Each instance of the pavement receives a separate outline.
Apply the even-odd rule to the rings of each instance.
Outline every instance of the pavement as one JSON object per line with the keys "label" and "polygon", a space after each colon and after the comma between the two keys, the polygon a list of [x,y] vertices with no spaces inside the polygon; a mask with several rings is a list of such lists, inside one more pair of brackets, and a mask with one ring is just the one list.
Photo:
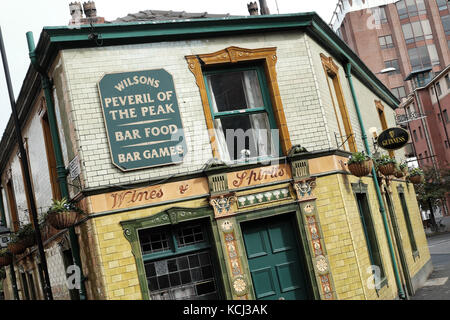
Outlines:
{"label": "pavement", "polygon": [[446,233],[444,234],[436,235],[428,238],[428,243],[434,270],[423,287],[417,290],[415,295],[410,300],[450,300],[450,233]]}

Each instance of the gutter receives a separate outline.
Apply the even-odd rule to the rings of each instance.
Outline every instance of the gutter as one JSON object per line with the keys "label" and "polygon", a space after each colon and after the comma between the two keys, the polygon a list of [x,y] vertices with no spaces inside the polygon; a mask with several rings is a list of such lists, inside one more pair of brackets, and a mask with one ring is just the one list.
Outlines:
{"label": "gutter", "polygon": [[[55,108],[52,96],[52,90],[53,84],[44,68],[39,64],[35,48],[34,38],[32,32],[26,33],[30,59],[32,65],[40,75],[46,103],[47,107],[47,112],[53,147],[53,150],[55,155],[57,170],[57,179],[60,187],[62,198],[70,199],[67,181],[67,171],[65,167],[57,125]],[[86,279],[83,274],[80,253],[80,249],[78,239],[75,231],[75,227],[71,227],[69,230],[70,244],[74,263],[79,269],[81,278],[79,291],[80,295],[80,300],[86,300],[87,298],[84,282]]]}
{"label": "gutter", "polygon": [[[379,204],[380,211],[383,221],[383,223],[388,242],[391,257],[394,271],[394,274],[398,290],[398,294],[401,299],[406,299],[398,269],[394,250],[392,240],[389,229],[387,217],[381,192],[377,177],[375,168],[373,166],[372,171],[372,175],[377,195],[377,199]],[[371,157],[371,153],[368,141],[366,132],[362,118],[355,90],[353,84],[351,72],[352,64],[348,62],[345,66],[345,70],[346,76],[348,80],[352,95],[353,100],[355,107],[357,113],[358,119],[362,133],[362,137],[367,155]]]}

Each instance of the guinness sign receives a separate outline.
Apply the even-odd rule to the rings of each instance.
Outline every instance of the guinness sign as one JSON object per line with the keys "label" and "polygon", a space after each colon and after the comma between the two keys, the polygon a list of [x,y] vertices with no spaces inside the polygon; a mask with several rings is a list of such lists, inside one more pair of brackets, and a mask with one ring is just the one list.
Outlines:
{"label": "guinness sign", "polygon": [[391,151],[400,149],[408,143],[409,139],[409,133],[405,130],[401,128],[395,127],[396,128],[391,128],[384,131],[379,135],[378,140],[378,146],[386,150]]}

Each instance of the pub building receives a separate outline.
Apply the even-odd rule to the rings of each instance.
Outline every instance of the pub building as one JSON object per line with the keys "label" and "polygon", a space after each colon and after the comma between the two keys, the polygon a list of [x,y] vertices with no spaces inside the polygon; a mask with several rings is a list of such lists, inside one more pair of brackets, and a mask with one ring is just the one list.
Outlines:
{"label": "pub building", "polygon": [[[405,157],[402,149],[388,152],[373,143],[372,133],[395,127],[395,110],[400,102],[392,94],[316,13],[307,13],[238,17],[148,10],[107,23],[87,9],[87,18],[80,18],[81,3],[70,4],[74,19],[69,26],[43,28],[37,47],[28,33],[31,63],[17,102],[30,164],[36,202],[40,213],[46,213],[52,202],[65,194],[84,211],[75,225],[75,242],[66,230],[54,232],[44,242],[54,299],[143,299],[300,300],[389,299],[408,298],[422,286],[433,269],[413,185],[404,178],[370,175],[359,178],[349,172],[347,163],[352,152],[388,153],[399,161]],[[0,170],[2,189],[2,215],[12,232],[31,219],[11,122],[1,140]],[[13,268],[6,266],[5,299],[14,299],[16,289],[19,299],[43,299],[42,272],[36,246],[14,257]],[[82,288],[78,290],[66,286],[67,267],[75,263],[82,267]],[[89,18],[98,20],[92,27],[84,21]],[[96,4],[87,2],[88,9]]]}

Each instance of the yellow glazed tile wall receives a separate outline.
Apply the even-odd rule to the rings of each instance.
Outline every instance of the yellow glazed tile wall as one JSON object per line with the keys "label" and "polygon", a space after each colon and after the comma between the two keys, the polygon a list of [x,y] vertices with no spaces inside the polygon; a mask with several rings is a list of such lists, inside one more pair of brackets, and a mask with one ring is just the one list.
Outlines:
{"label": "yellow glazed tile wall", "polygon": [[370,289],[367,284],[371,274],[370,269],[371,264],[366,241],[356,200],[351,185],[353,183],[359,183],[360,179],[351,175],[339,175],[338,178],[341,183],[342,192],[347,211],[350,229],[353,237],[356,256],[360,265],[360,271],[362,282],[362,288],[365,295],[365,299],[369,300],[382,299],[394,299],[397,294],[396,284],[388,242],[384,226],[383,219],[380,212],[375,186],[371,177],[363,178],[361,182],[368,185],[368,197],[372,218],[376,231],[377,238],[382,259],[383,267],[387,281],[387,285],[382,287],[378,292],[374,289]]}
{"label": "yellow glazed tile wall", "polygon": [[396,287],[387,240],[381,215],[379,211],[377,198],[372,178],[363,178],[363,183],[368,184],[368,196],[381,253],[384,267],[389,286],[385,286],[377,293],[375,289],[369,289],[367,282],[370,275],[367,270],[371,265],[364,234],[356,202],[351,185],[360,181],[356,177],[348,175],[333,175],[317,179],[317,188],[315,192],[318,197],[317,204],[325,242],[338,298],[342,300],[351,299],[361,300],[366,299],[393,299],[396,295]]}
{"label": "yellow glazed tile wall", "polygon": [[[317,204],[325,242],[330,262],[330,266],[335,283],[338,299],[394,299],[397,295],[397,290],[389,248],[382,218],[379,209],[378,200],[372,178],[363,178],[361,182],[368,185],[368,198],[381,252],[384,269],[388,282],[387,286],[382,287],[378,293],[373,289],[369,289],[367,282],[370,275],[368,269],[371,265],[364,233],[362,226],[356,201],[351,184],[358,183],[359,179],[353,176],[338,174],[317,179],[317,188],[315,193],[318,197]],[[415,276],[429,260],[430,256],[425,235],[413,186],[399,181],[392,181],[391,186],[393,203],[402,237],[402,241],[411,278]],[[408,208],[412,223],[415,237],[420,256],[414,260],[412,254],[402,209],[397,190],[399,184],[403,185]],[[395,239],[392,233],[390,238]]]}
{"label": "yellow glazed tile wall", "polygon": [[[95,233],[98,240],[100,255],[100,262],[104,277],[106,295],[106,299],[111,300],[141,300],[142,296],[137,273],[136,262],[131,250],[131,245],[124,236],[120,222],[135,219],[149,217],[175,206],[173,205],[167,205],[158,207],[143,209],[136,211],[129,211],[97,218],[93,220]],[[177,204],[176,207],[194,208],[208,206],[206,199],[201,199]]]}
{"label": "yellow glazed tile wall", "polygon": [[[419,207],[416,198],[414,187],[411,183],[408,184],[400,182],[393,182],[391,186],[393,204],[394,204],[397,220],[402,238],[403,247],[404,249],[411,278],[417,274],[431,258],[425,233],[423,227],[422,219],[420,215]],[[400,199],[398,195],[397,186],[401,184],[404,188],[404,193],[412,226],[417,247],[420,255],[414,260],[408,234]]]}
{"label": "yellow glazed tile wall", "polygon": [[101,259],[98,242],[98,237],[95,231],[95,224],[94,220],[88,220],[86,223],[79,227],[77,231],[80,240],[80,253],[83,264],[83,275],[89,279],[85,283],[87,295],[89,300],[105,300],[106,295],[105,290],[104,278],[102,276],[103,272],[102,271]]}
{"label": "yellow glazed tile wall", "polygon": [[353,244],[347,219],[347,210],[344,205],[342,194],[339,184],[338,175],[333,175],[317,179],[317,186],[315,193],[317,197],[317,207],[325,243],[330,263],[330,268],[333,275],[336,293],[338,299],[347,299],[351,298],[358,299],[364,299],[364,293],[361,287],[361,279],[358,265],[354,251]]}

